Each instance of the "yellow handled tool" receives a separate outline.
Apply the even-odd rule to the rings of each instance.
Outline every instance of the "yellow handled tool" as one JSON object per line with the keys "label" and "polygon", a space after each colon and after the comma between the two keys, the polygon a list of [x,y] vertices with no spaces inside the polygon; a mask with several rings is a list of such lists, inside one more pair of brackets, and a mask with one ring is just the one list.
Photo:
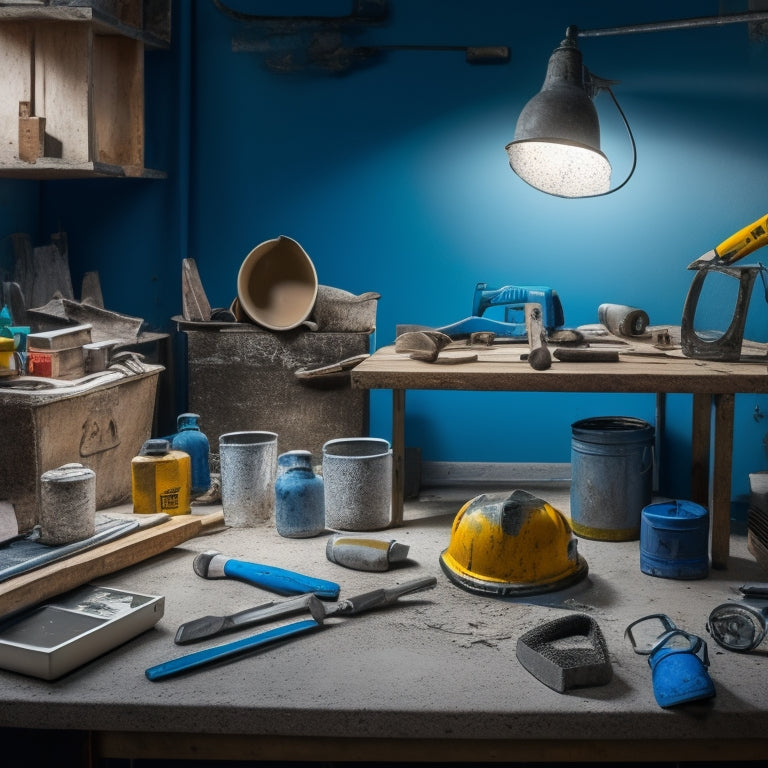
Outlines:
{"label": "yellow handled tool", "polygon": [[714,249],[710,250],[689,265],[687,269],[700,269],[712,266],[726,266],[734,263],[768,243],[768,213],[730,236]]}

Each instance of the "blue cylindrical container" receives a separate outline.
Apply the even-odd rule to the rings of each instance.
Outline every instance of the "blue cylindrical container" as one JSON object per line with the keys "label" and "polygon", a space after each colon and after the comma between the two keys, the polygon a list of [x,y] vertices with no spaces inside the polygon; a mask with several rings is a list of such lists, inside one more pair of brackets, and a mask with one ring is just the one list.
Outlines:
{"label": "blue cylindrical container", "polygon": [[708,576],[709,566],[708,550],[709,530],[709,515],[707,509],[691,501],[673,500],[648,505],[643,509],[640,538],[640,566],[643,573],[658,577],[676,579],[700,579]]}
{"label": "blue cylindrical container", "polygon": [[191,462],[191,496],[198,496],[208,491],[211,483],[209,461],[209,441],[205,434],[199,428],[199,415],[192,413],[182,413],[177,418],[177,433],[172,436],[172,448],[189,454]]}
{"label": "blue cylindrical container", "polygon": [[642,509],[652,501],[654,427],[643,420],[631,417],[594,417],[572,423],[570,508],[572,528],[577,535],[589,539],[612,541],[635,540],[639,538]]}
{"label": "blue cylindrical container", "polygon": [[278,467],[275,485],[275,517],[276,529],[281,536],[292,538],[303,538],[317,536],[325,531],[324,483],[322,478],[314,474],[310,452],[305,450],[294,450],[278,455]]}

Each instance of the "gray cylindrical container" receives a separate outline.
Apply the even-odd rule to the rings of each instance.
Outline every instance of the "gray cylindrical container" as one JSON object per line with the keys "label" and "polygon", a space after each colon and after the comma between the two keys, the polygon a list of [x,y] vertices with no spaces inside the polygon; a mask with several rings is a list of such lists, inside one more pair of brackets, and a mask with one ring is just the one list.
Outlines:
{"label": "gray cylindrical container", "polygon": [[594,417],[572,423],[570,508],[572,526],[575,533],[584,538],[609,541],[635,540],[639,538],[642,509],[652,501],[654,427],[642,420],[630,417]]}
{"label": "gray cylindrical container", "polygon": [[96,492],[95,472],[79,463],[69,463],[41,474],[40,499],[40,542],[47,545],[62,545],[76,542],[89,538],[95,534]]}
{"label": "gray cylindrical container", "polygon": [[277,450],[278,434],[267,431],[242,431],[223,434],[219,438],[222,508],[225,524],[234,527],[250,527],[273,519],[275,507],[275,484],[277,469]]}
{"label": "gray cylindrical container", "polygon": [[364,437],[360,438],[341,438],[328,441],[323,446],[322,470],[323,470],[326,528],[353,531],[367,531],[389,527],[391,520],[392,477],[392,452],[389,442],[381,438]]}

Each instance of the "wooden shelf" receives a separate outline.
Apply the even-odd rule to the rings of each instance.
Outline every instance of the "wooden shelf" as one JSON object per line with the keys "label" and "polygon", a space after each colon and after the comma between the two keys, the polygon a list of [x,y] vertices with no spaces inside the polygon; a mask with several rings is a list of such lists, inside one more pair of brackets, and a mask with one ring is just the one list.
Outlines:
{"label": "wooden shelf", "polygon": [[167,46],[170,35],[170,0],[68,2],[63,6],[51,0],[47,3],[0,3],[0,69],[4,74],[0,81],[0,177],[36,179],[107,177],[164,178],[165,173],[144,168],[144,54],[147,47]]}
{"label": "wooden shelf", "polygon": [[37,21],[82,22],[91,24],[97,34],[109,34],[125,36],[139,40],[148,48],[166,48],[170,42],[170,0],[148,0],[133,2],[119,2],[115,0],[69,0],[59,3],[55,0],[47,0],[50,4],[44,5],[40,2],[0,2],[0,21]]}
{"label": "wooden shelf", "polygon": [[75,163],[70,163],[54,158],[42,158],[34,164],[24,164],[0,162],[0,178],[8,178],[40,180],[51,179],[104,178],[133,178],[160,179],[168,177],[164,171],[155,170],[140,166],[126,166],[95,162]]}

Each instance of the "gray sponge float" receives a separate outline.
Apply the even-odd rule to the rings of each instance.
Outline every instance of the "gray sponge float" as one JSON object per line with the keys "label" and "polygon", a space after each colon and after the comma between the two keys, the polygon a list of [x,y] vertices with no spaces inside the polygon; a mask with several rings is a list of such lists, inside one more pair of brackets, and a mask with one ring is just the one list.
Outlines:
{"label": "gray sponge float", "polygon": [[603,635],[595,619],[583,614],[573,614],[546,623],[522,635],[517,641],[516,654],[522,666],[548,687],[561,693],[572,688],[605,685],[612,679],[612,669]]}

